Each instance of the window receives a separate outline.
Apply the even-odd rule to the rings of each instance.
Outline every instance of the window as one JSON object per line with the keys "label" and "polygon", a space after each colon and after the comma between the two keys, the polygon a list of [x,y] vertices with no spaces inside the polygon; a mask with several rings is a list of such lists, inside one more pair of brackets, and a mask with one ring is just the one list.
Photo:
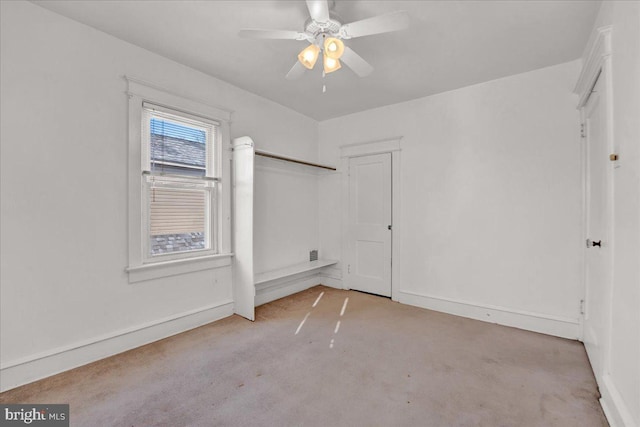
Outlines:
{"label": "window", "polygon": [[213,254],[217,252],[216,232],[216,185],[218,180],[216,164],[218,156],[216,148],[219,144],[216,139],[219,122],[192,116],[144,102],[143,109],[142,151],[144,155],[142,172],[143,203],[146,237],[145,258],[172,259],[188,256],[192,253]]}
{"label": "window", "polygon": [[127,78],[129,102],[129,265],[127,269],[131,282],[230,265],[230,196],[228,188],[230,177],[229,123],[230,113],[207,104],[170,93],[131,78]]}

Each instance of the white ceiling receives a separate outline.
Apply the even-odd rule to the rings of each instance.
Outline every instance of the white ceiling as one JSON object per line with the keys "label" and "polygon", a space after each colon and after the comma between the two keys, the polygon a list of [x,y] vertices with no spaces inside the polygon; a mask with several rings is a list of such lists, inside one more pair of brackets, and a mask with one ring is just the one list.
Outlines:
{"label": "white ceiling", "polygon": [[335,0],[335,11],[346,23],[397,10],[407,10],[410,16],[410,26],[407,30],[349,40],[347,44],[374,66],[374,71],[369,77],[359,78],[346,67],[326,76],[327,93],[322,93],[322,77],[319,65],[294,82],[283,78],[296,61],[297,53],[307,45],[302,41],[241,39],[237,34],[241,28],[285,29],[302,31],[308,12],[304,1],[263,0],[253,1],[73,1],[39,0],[34,2],[44,7],[284,105],[317,120],[322,120],[376,107],[400,102],[580,58],[599,6],[600,1],[399,1]]}

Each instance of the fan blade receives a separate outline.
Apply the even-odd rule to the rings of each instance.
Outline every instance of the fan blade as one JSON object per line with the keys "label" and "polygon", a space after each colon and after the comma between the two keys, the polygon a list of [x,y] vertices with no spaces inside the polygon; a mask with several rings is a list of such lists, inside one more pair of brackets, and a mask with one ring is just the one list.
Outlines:
{"label": "fan blade", "polygon": [[239,36],[244,38],[267,39],[277,39],[300,40],[306,40],[307,38],[306,34],[298,31],[280,30],[249,29],[243,29],[239,31]]}
{"label": "fan blade", "polygon": [[406,11],[399,11],[377,16],[343,25],[340,30],[340,34],[342,38],[347,39],[401,30],[407,28],[409,24],[409,17]]}
{"label": "fan blade", "polygon": [[373,67],[354,51],[346,45],[344,51],[340,59],[340,60],[350,68],[360,77],[364,77],[369,75],[373,71]]}
{"label": "fan blade", "polygon": [[287,74],[286,77],[287,80],[293,80],[298,78],[303,75],[306,70],[306,69],[298,60],[294,65]]}
{"label": "fan blade", "polygon": [[328,4],[327,0],[306,0],[306,2],[311,18],[316,21],[322,23],[328,22],[330,19]]}

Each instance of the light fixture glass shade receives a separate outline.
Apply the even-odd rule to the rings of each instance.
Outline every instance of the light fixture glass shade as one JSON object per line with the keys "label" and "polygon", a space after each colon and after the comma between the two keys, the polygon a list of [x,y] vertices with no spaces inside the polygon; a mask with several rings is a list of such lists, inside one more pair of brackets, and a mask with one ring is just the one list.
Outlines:
{"label": "light fixture glass shade", "polygon": [[341,68],[340,60],[329,57],[325,53],[324,58],[324,72],[326,73],[330,73],[337,70]]}
{"label": "light fixture glass shade", "polygon": [[310,44],[309,46],[301,51],[298,56],[298,59],[301,64],[308,69],[312,69],[314,66],[318,58],[320,52],[320,48],[314,44]]}
{"label": "light fixture glass shade", "polygon": [[344,44],[341,40],[336,38],[331,37],[324,40],[324,54],[330,58],[338,60],[342,55],[344,51]]}

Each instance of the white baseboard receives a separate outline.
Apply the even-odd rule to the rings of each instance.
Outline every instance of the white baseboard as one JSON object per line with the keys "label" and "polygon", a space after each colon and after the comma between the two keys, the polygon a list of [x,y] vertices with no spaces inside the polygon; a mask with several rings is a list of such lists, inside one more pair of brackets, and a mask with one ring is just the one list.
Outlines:
{"label": "white baseboard", "polygon": [[318,273],[313,273],[313,274],[300,277],[300,275],[292,279],[295,276],[272,281],[267,283],[268,286],[256,286],[255,306],[259,306],[278,299],[303,291],[319,284],[321,284],[321,278]]}
{"label": "white baseboard", "polygon": [[321,273],[320,275],[321,283],[326,286],[338,289],[344,289],[343,284],[343,282],[341,278],[334,277],[334,276]]}
{"label": "white baseboard", "polygon": [[634,421],[630,411],[621,396],[610,375],[604,375],[602,378],[600,390],[601,394],[600,404],[611,427],[638,427],[638,424]]}
{"label": "white baseboard", "polygon": [[232,315],[233,311],[233,302],[228,300],[219,303],[182,313],[88,340],[5,363],[0,366],[0,391],[4,391],[75,368],[182,332],[189,330]]}
{"label": "white baseboard", "polygon": [[339,289],[343,289],[342,282],[340,278],[335,277],[336,273],[340,273],[341,271],[332,266],[322,268],[320,271],[299,273],[256,285],[255,307],[305,290],[320,284]]}
{"label": "white baseboard", "polygon": [[323,268],[320,272],[321,275],[333,278],[340,279],[341,281],[342,275],[342,267],[339,267],[339,263],[334,265],[328,266]]}
{"label": "white baseboard", "polygon": [[579,339],[579,323],[578,319],[565,318],[543,314],[515,310],[497,306],[493,306],[439,297],[420,294],[400,289],[397,293],[398,302],[455,315],[541,333],[571,339]]}

